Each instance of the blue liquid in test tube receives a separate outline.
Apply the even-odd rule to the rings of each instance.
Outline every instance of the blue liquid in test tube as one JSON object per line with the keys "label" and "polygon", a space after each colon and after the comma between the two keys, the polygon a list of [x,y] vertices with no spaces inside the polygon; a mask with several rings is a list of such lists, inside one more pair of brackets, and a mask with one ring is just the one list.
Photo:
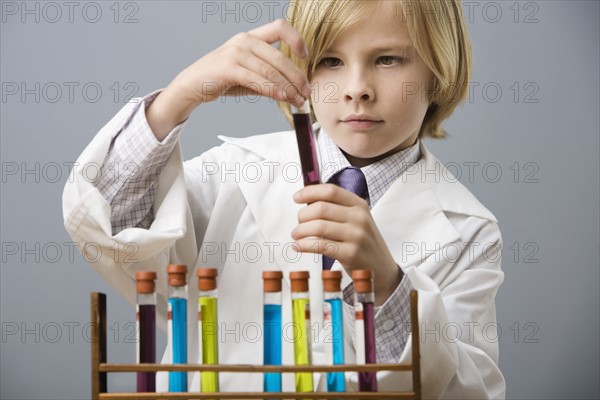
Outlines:
{"label": "blue liquid in test tube", "polygon": [[[172,317],[173,344],[172,348],[173,360],[173,364],[183,364],[187,363],[187,325],[186,321],[187,313],[187,300],[179,298],[172,298],[168,300],[171,307]],[[187,373],[183,372],[169,372],[169,392],[187,392]]]}
{"label": "blue liquid in test tube", "polygon": [[[336,365],[344,364],[344,350],[343,327],[342,300],[338,298],[325,300],[330,304],[331,312],[332,336],[333,358],[333,364]],[[327,374],[327,388],[328,392],[346,392],[344,372],[331,372]]]}
{"label": "blue liquid in test tube", "polygon": [[[264,311],[264,332],[263,355],[263,361],[264,365],[282,365],[282,309],[281,280],[283,276],[282,271],[263,271],[264,295],[263,293]],[[281,392],[281,373],[264,373],[263,388],[263,392]]]}
{"label": "blue liquid in test tube", "polygon": [[[327,335],[330,339],[332,343],[326,343],[326,351],[328,362],[336,365],[345,364],[344,349],[343,313],[341,283],[342,275],[341,271],[335,271],[327,270],[322,272],[323,286],[324,293],[323,294],[325,302],[323,306],[324,314],[324,322],[325,326],[331,333]],[[329,372],[326,374],[327,388],[327,392],[346,392],[345,380],[345,376],[343,372]]]}
{"label": "blue liquid in test tube", "polygon": [[[281,305],[264,304],[264,322],[265,328],[264,351],[264,365],[282,365],[282,340]],[[281,392],[281,373],[264,373],[264,392]]]}
{"label": "blue liquid in test tube", "polygon": [[[172,364],[183,364],[187,363],[187,294],[186,275],[187,269],[185,265],[177,264],[171,264],[167,267],[169,286],[168,311],[168,338],[171,350],[172,360]],[[169,372],[169,392],[187,392],[188,387],[187,382],[187,372]]]}

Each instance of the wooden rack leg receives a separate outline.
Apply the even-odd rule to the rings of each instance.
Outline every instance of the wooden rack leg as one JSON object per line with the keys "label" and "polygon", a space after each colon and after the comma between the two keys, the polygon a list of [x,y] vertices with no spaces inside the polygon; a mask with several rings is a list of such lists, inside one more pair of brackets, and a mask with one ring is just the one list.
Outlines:
{"label": "wooden rack leg", "polygon": [[416,290],[412,290],[410,294],[411,315],[412,345],[412,363],[413,391],[415,394],[415,399],[420,400],[421,398],[421,384],[420,361],[420,337],[418,313],[418,293]]}
{"label": "wooden rack leg", "polygon": [[92,391],[91,396],[92,400],[99,400],[99,394],[107,392],[107,372],[100,372],[99,364],[107,362],[106,319],[106,295],[103,293],[93,292],[91,295],[91,328],[92,332],[91,337],[92,342],[91,363],[91,385]]}

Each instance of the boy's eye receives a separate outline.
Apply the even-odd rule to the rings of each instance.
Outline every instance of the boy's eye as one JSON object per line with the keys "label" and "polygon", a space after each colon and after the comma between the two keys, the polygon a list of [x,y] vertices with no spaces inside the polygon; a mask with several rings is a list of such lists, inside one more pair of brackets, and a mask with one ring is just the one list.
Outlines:
{"label": "boy's eye", "polygon": [[400,57],[394,56],[383,56],[379,57],[379,62],[383,65],[389,66],[402,63],[403,61],[404,60]]}
{"label": "boy's eye", "polygon": [[341,60],[337,59],[339,58],[330,57],[326,57],[326,58],[321,59],[319,63],[320,64],[324,65],[326,67],[330,68],[337,67],[341,64]]}

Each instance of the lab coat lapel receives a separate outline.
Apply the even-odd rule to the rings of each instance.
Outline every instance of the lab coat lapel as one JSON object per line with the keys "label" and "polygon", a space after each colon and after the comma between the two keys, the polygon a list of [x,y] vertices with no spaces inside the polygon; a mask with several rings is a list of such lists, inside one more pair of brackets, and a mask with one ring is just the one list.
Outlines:
{"label": "lab coat lapel", "polygon": [[296,270],[309,270],[311,278],[310,285],[321,279],[321,256],[309,253],[296,253],[292,248],[293,241],[291,237],[291,231],[297,224],[297,214],[303,205],[296,204],[293,200],[293,194],[302,188],[303,184],[298,153],[293,132],[278,133],[242,139],[219,137],[223,140],[255,153],[264,159],[257,163],[262,167],[260,180],[240,179],[239,187],[247,203],[264,238],[265,246],[271,246],[274,264],[270,268],[277,266],[284,272],[284,278],[289,281],[289,272]]}
{"label": "lab coat lapel", "polygon": [[396,180],[373,208],[372,215],[395,260],[403,268],[414,266],[422,263],[426,257],[450,243],[458,240],[460,235],[446,217],[434,190],[433,186],[439,177],[434,171],[440,171],[441,165],[439,161],[421,144],[421,159]]}

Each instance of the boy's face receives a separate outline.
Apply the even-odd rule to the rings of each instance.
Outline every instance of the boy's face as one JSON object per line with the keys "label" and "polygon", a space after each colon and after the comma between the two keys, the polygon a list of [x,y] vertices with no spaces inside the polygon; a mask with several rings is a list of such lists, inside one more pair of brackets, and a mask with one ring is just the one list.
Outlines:
{"label": "boy's face", "polygon": [[433,75],[412,47],[405,23],[394,18],[390,12],[386,12],[386,7],[377,7],[368,19],[346,29],[320,59],[311,80],[313,87],[313,109],[321,125],[346,155],[351,164],[360,167],[374,162],[414,144],[429,104],[427,91],[433,81]]}

